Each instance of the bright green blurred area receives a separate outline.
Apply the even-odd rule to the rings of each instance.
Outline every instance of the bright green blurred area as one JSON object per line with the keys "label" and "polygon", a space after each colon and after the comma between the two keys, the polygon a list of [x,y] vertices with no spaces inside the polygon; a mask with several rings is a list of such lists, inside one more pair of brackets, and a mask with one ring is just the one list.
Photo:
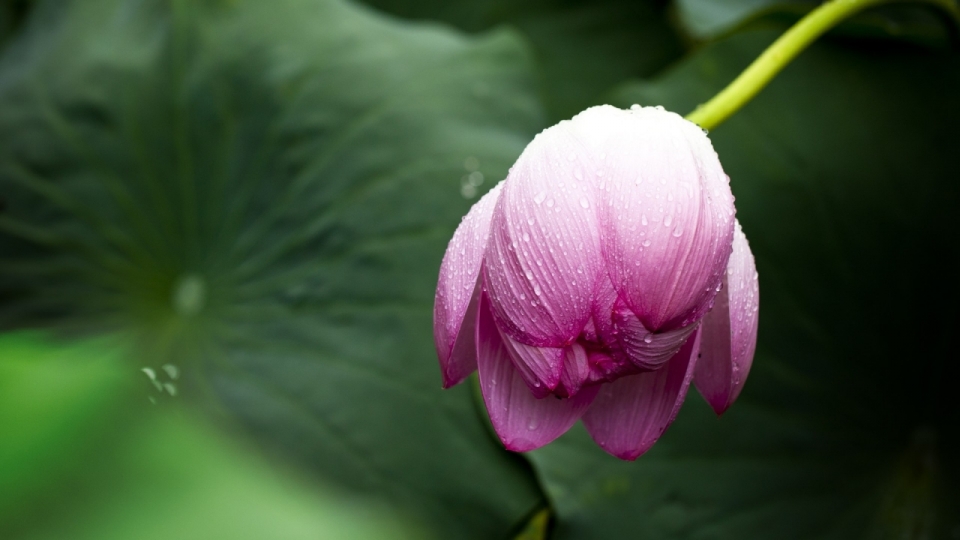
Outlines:
{"label": "bright green blurred area", "polygon": [[329,492],[319,491],[295,480],[292,474],[271,471],[256,453],[212,430],[212,426],[171,401],[152,406],[147,399],[151,386],[132,381],[117,345],[105,340],[66,344],[35,333],[13,333],[0,337],[0,422],[3,445],[0,454],[0,517],[5,538],[53,539],[58,538],[92,539],[327,538],[334,539],[415,538],[412,529],[372,506]]}
{"label": "bright green blurred area", "polygon": [[960,201],[955,154],[960,142],[960,64],[958,30],[934,11],[914,3],[869,10],[824,37],[733,118],[710,134],[737,198],[738,215],[756,256],[763,298],[756,362],[740,401],[719,421],[695,393],[653,451],[630,464],[601,453],[578,426],[552,445],[524,457],[503,450],[469,384],[441,391],[432,338],[432,303],[440,261],[452,232],[475,200],[499,181],[536,132],[593,104],[660,105],[684,114],[713,96],[814,2],[767,0],[269,0],[0,0],[0,539],[552,538],[557,539],[960,539],[960,406],[955,398],[952,337],[958,323],[954,265],[960,241],[954,215]]}

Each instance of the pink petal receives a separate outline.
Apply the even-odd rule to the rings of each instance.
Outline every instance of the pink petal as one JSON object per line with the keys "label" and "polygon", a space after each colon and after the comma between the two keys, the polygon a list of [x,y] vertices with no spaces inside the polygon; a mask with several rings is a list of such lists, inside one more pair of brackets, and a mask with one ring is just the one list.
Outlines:
{"label": "pink petal", "polygon": [[676,355],[661,370],[622,377],[614,382],[603,385],[593,404],[583,417],[584,424],[593,439],[607,452],[621,459],[634,460],[652,446],[674,419],[684,400],[695,368],[700,336],[699,330],[687,341]]}
{"label": "pink petal", "polygon": [[590,315],[593,289],[602,268],[596,208],[595,157],[570,132],[570,122],[561,122],[538,135],[528,146],[511,170],[494,213],[491,236],[487,248],[484,276],[494,315],[501,329],[520,342],[543,347],[564,347],[577,338]]}
{"label": "pink petal", "polygon": [[[589,109],[574,119],[574,123],[584,123],[583,131],[604,137],[607,157],[602,166],[605,180],[601,188],[599,215],[602,249],[607,271],[615,290],[647,328],[654,331],[678,328],[698,321],[709,307],[718,287],[730,253],[734,224],[734,207],[728,179],[709,140],[699,127],[676,114],[651,107],[625,111],[607,107],[600,111]],[[601,116],[605,128],[602,132],[595,127],[595,116]]]}
{"label": "pink petal", "polygon": [[585,348],[576,342],[563,350],[563,367],[559,383],[556,394],[566,397],[573,396],[577,394],[590,375],[590,367],[588,354]]}
{"label": "pink petal", "polygon": [[590,350],[588,353],[588,361],[590,368],[590,372],[587,381],[588,383],[607,382],[612,382],[624,376],[644,372],[618,351],[604,351]]}
{"label": "pink petal", "polygon": [[694,382],[696,387],[719,416],[737,399],[752,364],[757,339],[759,300],[759,284],[754,258],[739,223],[737,223],[732,252],[721,291],[717,295],[714,307],[704,318],[701,356],[696,369]]}
{"label": "pink petal", "polygon": [[597,386],[584,388],[575,397],[563,399],[552,396],[539,400],[533,395],[510,359],[501,334],[494,321],[485,296],[481,300],[477,336],[477,347],[479,374],[482,394],[494,429],[508,450],[520,452],[533,450],[549,443],[568,430],[581,416],[596,396]]}
{"label": "pink petal", "polygon": [[619,300],[613,311],[612,320],[619,349],[638,367],[645,370],[656,370],[673,357],[678,351],[698,325],[692,324],[673,330],[662,332],[652,332],[646,328],[636,315]]}
{"label": "pink petal", "polygon": [[492,214],[502,188],[502,182],[483,196],[471,209],[456,230],[449,244],[441,265],[434,307],[434,338],[442,372],[444,389],[457,384],[476,369],[475,325],[476,321],[476,308],[480,293],[479,279],[483,254],[488,240]]}
{"label": "pink petal", "polygon": [[609,279],[606,275],[602,275],[598,282],[594,298],[594,303],[592,309],[592,319],[597,339],[603,343],[607,348],[618,347],[617,343],[616,330],[613,323],[613,311],[619,300],[619,298]]}
{"label": "pink petal", "polygon": [[563,357],[564,349],[559,348],[537,347],[523,344],[514,340],[507,335],[503,335],[504,345],[515,367],[531,391],[538,399],[549,395],[557,386],[560,380],[564,362]]}

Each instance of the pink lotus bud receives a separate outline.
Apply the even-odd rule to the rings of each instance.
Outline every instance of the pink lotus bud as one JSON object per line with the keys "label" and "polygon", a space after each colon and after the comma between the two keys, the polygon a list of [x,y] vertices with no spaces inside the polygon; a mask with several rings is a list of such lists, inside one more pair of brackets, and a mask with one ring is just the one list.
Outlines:
{"label": "pink lotus bud", "polygon": [[755,348],[759,294],[752,253],[737,223],[728,179],[707,136],[696,125],[662,109],[633,107],[629,112],[605,105],[590,109],[541,133],[529,144],[505,180],[482,198],[470,211],[453,236],[441,266],[434,315],[435,337],[445,388],[457,383],[478,367],[483,397],[495,430],[507,449],[526,452],[551,442],[582,417],[589,433],[604,450],[623,459],[634,459],[650,447],[673,420],[694,377],[698,388],[719,414],[732,404],[742,388]]}

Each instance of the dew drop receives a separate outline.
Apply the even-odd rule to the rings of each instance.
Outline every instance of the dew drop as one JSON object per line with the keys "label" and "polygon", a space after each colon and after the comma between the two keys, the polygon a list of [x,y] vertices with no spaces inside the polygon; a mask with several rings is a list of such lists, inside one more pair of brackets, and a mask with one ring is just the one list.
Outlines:
{"label": "dew drop", "polygon": [[652,334],[647,334],[643,339],[644,343],[646,343],[648,344],[652,342],[653,341]]}
{"label": "dew drop", "polygon": [[651,244],[651,240],[647,239],[645,239],[642,243],[643,246],[645,247],[649,247]]}
{"label": "dew drop", "polygon": [[546,193],[544,191],[540,191],[534,198],[534,202],[539,205],[543,202],[546,197]]}
{"label": "dew drop", "polygon": [[580,201],[580,206],[585,209],[587,209],[590,207],[589,203],[586,198],[581,198]]}
{"label": "dew drop", "polygon": [[166,373],[170,379],[175,380],[179,378],[180,371],[178,367],[172,364],[166,364],[161,367]]}

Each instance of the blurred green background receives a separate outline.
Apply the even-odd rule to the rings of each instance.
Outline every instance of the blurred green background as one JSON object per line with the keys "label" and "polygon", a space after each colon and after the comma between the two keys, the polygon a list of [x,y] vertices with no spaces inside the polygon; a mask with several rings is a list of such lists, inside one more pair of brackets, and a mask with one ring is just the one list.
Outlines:
{"label": "blurred green background", "polygon": [[958,246],[960,75],[958,29],[937,11],[916,2],[872,10],[844,23],[803,54],[749,105],[710,134],[737,196],[738,214],[756,255],[763,297],[758,352],[741,401],[720,419],[692,392],[674,425],[649,453],[631,464],[600,452],[579,426],[550,446],[526,455],[508,454],[491,433],[470,383],[442,392],[431,335],[434,286],[446,242],[472,203],[500,179],[536,132],[593,104],[660,105],[684,114],[711,97],[816,2],[765,0],[369,0],[0,0],[0,539],[611,539],[960,539],[960,402],[954,389]]}

